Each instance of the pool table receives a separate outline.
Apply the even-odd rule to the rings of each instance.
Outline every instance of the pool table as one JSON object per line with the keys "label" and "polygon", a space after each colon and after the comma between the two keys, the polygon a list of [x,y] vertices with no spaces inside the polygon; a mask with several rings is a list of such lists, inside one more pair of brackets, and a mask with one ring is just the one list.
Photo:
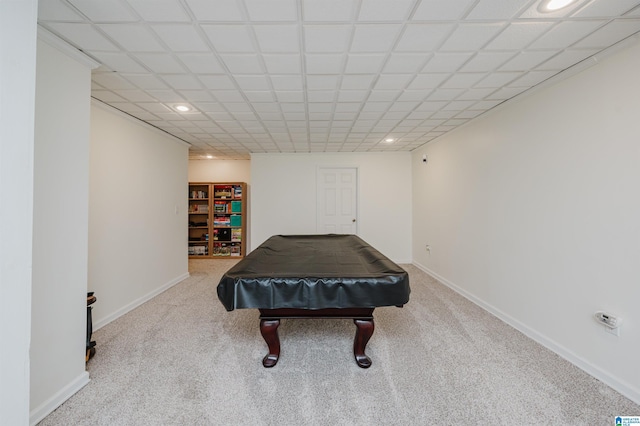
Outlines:
{"label": "pool table", "polygon": [[374,331],[373,311],[376,307],[391,306],[401,307],[409,301],[410,288],[408,273],[356,235],[328,234],[324,235],[278,235],[271,237],[225,273],[217,286],[218,297],[227,310],[254,308],[260,311],[260,330],[270,352],[263,358],[263,367],[275,367],[280,355],[280,343],[277,331],[281,318],[352,318],[356,326],[356,334],[354,342],[354,356],[358,367],[367,368],[371,365],[371,360],[365,353],[366,345]]}

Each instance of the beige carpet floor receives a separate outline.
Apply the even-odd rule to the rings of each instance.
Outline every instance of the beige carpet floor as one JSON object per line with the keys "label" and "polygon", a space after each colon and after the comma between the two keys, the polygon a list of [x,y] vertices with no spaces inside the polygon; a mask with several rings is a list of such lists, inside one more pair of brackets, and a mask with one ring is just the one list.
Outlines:
{"label": "beige carpet floor", "polygon": [[366,349],[374,364],[363,370],[354,363],[351,347],[356,328],[350,320],[283,320],[279,330],[283,350],[278,364],[270,370],[260,365],[267,348],[259,331],[257,310],[225,311],[214,291],[220,276],[235,262],[226,260],[194,260],[190,262],[191,277],[94,333],[98,352],[88,364],[91,382],[39,424],[48,425],[431,425],[454,424],[495,425],[612,425],[616,415],[640,415],[639,406],[466,300],[412,265],[404,265],[410,275],[412,291],[410,302],[403,308],[377,308],[374,313],[376,329]]}

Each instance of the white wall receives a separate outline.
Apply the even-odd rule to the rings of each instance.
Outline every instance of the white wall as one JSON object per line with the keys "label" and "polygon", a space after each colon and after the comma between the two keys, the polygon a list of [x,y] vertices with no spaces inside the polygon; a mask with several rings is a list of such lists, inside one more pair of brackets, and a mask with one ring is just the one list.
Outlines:
{"label": "white wall", "polygon": [[[508,104],[414,152],[413,157],[413,261],[521,330],[636,401],[640,403],[640,369],[637,362],[640,349],[640,270],[637,263],[640,258],[640,145],[638,141],[640,133],[640,43],[605,59],[599,64],[565,80]],[[607,310],[625,319],[618,338],[608,333],[592,318],[596,310]],[[421,159],[425,152],[429,157],[428,165],[421,165]],[[432,247],[430,256],[425,249],[426,243]]]}
{"label": "white wall", "polygon": [[93,309],[94,329],[98,328],[127,312],[188,276],[187,237],[187,207],[188,185],[187,176],[188,146],[178,140],[93,100],[91,110],[91,130],[89,220],[89,290],[95,291],[97,299]]}
{"label": "white wall", "polygon": [[31,339],[31,423],[39,421],[89,381],[85,366],[87,266],[88,227],[89,133],[90,62],[81,63],[39,38],[37,49],[36,109],[35,122],[33,246],[32,318]]}
{"label": "white wall", "polygon": [[316,175],[318,167],[358,167],[358,235],[395,262],[409,262],[411,258],[411,157],[409,153],[382,153],[336,153],[288,154],[251,154],[251,171],[252,181],[250,194],[251,206],[251,248],[255,248],[272,235],[281,234],[316,234]]}
{"label": "white wall", "polygon": [[188,165],[188,178],[189,182],[241,182],[250,183],[251,176],[249,160],[189,160]]}
{"label": "white wall", "polygon": [[29,352],[31,321],[31,298],[33,161],[34,131],[37,1],[33,0],[0,2],[0,425],[23,425],[29,422]]}

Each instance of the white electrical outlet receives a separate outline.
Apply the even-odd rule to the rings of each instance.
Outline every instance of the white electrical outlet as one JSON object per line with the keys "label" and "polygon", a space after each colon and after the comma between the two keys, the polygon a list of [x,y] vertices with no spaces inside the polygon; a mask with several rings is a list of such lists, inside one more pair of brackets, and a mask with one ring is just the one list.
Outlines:
{"label": "white electrical outlet", "polygon": [[431,249],[430,245],[426,245],[426,250],[428,254],[431,254]]}
{"label": "white electrical outlet", "polygon": [[606,331],[611,334],[619,336],[619,329],[622,323],[622,318],[618,317],[607,312],[602,311],[598,311],[593,315],[597,322],[604,325]]}

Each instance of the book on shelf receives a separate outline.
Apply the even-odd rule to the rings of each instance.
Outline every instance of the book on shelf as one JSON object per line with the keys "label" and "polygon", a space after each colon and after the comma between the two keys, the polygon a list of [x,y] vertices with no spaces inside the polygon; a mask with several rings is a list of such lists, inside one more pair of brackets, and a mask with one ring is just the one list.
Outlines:
{"label": "book on shelf", "polygon": [[190,192],[190,198],[193,199],[206,199],[208,198],[208,194],[206,191],[198,190],[193,190],[191,191]]}
{"label": "book on shelf", "polygon": [[242,187],[241,185],[237,185],[233,187],[233,197],[236,198],[242,198]]}
{"label": "book on shelf", "polygon": [[231,204],[231,213],[241,213],[242,211],[242,201],[233,201],[229,204]]}
{"label": "book on shelf", "polygon": [[208,214],[209,210],[209,208],[208,204],[190,204],[189,207],[189,213]]}
{"label": "book on shelf", "polygon": [[232,193],[233,191],[231,186],[215,186],[214,189],[214,197],[217,198],[230,198],[232,197]]}
{"label": "book on shelf", "polygon": [[195,256],[204,256],[208,255],[208,246],[206,245],[190,245],[188,248],[188,255]]}
{"label": "book on shelf", "polygon": [[227,202],[225,201],[215,201],[214,204],[214,213],[228,213],[229,211],[229,206]]}
{"label": "book on shelf", "polygon": [[230,226],[237,227],[243,226],[242,225],[242,216],[240,215],[231,215],[229,219],[230,219]]}
{"label": "book on shelf", "polygon": [[217,215],[219,216],[214,216],[214,226],[231,226],[231,221],[229,216],[221,216]]}
{"label": "book on shelf", "polygon": [[234,242],[241,242],[242,240],[242,229],[240,228],[232,228],[231,231],[231,241]]}

